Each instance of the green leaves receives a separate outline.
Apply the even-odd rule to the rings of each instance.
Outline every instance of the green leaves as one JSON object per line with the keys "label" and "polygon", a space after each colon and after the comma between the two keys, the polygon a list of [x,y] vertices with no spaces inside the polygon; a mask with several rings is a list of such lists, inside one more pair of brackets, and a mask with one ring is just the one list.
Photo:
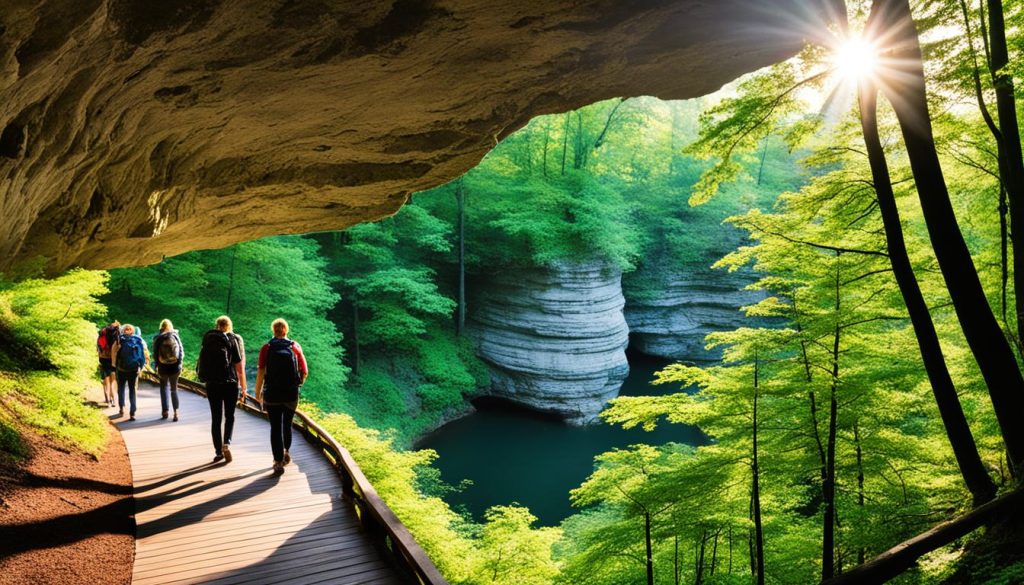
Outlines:
{"label": "green leaves", "polygon": [[326,405],[335,403],[349,373],[342,361],[341,335],[325,314],[338,302],[339,296],[332,290],[317,243],[305,237],[283,236],[239,244],[229,249],[195,252],[167,259],[158,265],[112,271],[110,294],[105,297],[111,318],[141,325],[147,338],[156,334],[159,321],[168,317],[180,332],[186,354],[186,368],[194,363],[202,335],[214,326],[215,318],[226,313],[233,319],[235,329],[246,341],[247,362],[252,370],[262,343],[271,336],[270,322],[280,316],[290,323],[290,336],[301,344],[309,364],[310,375],[303,392],[305,398]]}

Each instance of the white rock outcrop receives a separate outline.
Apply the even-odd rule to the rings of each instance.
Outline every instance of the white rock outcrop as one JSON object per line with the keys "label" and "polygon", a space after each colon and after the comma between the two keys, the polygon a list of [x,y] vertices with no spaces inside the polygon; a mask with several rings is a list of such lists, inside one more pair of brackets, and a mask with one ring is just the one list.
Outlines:
{"label": "white rock outcrop", "polygon": [[491,367],[493,394],[539,411],[556,414],[573,424],[584,424],[593,421],[609,399],[616,396],[629,370],[625,352],[628,341],[628,330],[623,314],[624,299],[622,295],[620,272],[600,262],[577,263],[561,262],[549,268],[508,271],[492,276],[478,293],[471,313],[470,328],[479,343],[478,355]]}
{"label": "white rock outcrop", "polygon": [[743,290],[756,279],[752,273],[742,271],[733,273],[697,267],[660,270],[655,282],[645,286],[659,290],[658,295],[645,295],[639,298],[630,298],[623,313],[629,326],[631,347],[644,354],[691,363],[707,363],[720,358],[720,351],[705,349],[705,335],[715,331],[725,331],[751,324],[740,309],[764,298],[764,292]]}

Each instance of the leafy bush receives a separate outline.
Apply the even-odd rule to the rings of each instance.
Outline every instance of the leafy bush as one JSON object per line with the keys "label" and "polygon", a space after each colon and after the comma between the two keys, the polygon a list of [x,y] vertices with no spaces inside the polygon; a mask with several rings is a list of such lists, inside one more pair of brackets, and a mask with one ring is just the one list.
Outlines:
{"label": "leafy bush", "polygon": [[5,332],[3,368],[0,372],[0,422],[5,422],[4,450],[18,448],[11,437],[11,423],[16,420],[19,428],[23,425],[90,453],[98,453],[105,444],[108,425],[101,411],[83,402],[83,390],[97,385],[95,344],[96,330],[92,322],[105,311],[96,298],[106,291],[106,273],[74,270],[54,279],[31,279],[0,284],[0,329]]}

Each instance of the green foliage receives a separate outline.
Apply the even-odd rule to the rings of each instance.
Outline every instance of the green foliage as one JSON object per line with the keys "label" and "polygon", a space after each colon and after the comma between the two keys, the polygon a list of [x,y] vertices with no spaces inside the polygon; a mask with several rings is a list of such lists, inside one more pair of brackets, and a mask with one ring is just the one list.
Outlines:
{"label": "green foliage", "polygon": [[3,426],[4,451],[17,455],[25,452],[13,435],[13,429],[30,429],[89,453],[98,454],[106,443],[108,425],[102,413],[83,401],[83,390],[97,385],[95,344],[96,330],[91,322],[104,312],[96,297],[106,291],[104,273],[74,270],[53,279],[34,279],[3,283],[0,287],[0,334],[3,340],[3,358],[0,362],[0,421]]}
{"label": "green foliage", "polygon": [[451,583],[471,585],[493,583],[516,584],[522,583],[539,585],[550,582],[558,570],[549,552],[560,531],[552,528],[531,529],[536,519],[525,509],[513,506],[495,507],[488,511],[484,525],[473,525],[452,511],[446,503],[437,496],[426,493],[421,489],[423,471],[437,455],[432,450],[404,451],[395,448],[391,439],[384,437],[377,431],[359,427],[351,417],[342,414],[316,415],[328,431],[348,449],[378,493],[406,526]]}
{"label": "green foliage", "polygon": [[0,419],[0,454],[16,459],[23,459],[29,455],[28,447],[24,442],[19,432],[13,427]]}
{"label": "green foliage", "polygon": [[227,314],[232,318],[236,332],[246,340],[247,368],[254,369],[259,351],[265,340],[271,338],[270,324],[274,318],[285,318],[290,326],[289,336],[302,346],[311,371],[303,390],[304,398],[329,407],[336,402],[349,373],[342,361],[341,335],[325,314],[337,303],[338,295],[331,288],[317,243],[307,238],[282,236],[240,244],[229,249],[194,252],[167,259],[159,264],[140,268],[111,271],[111,293],[105,297],[111,318],[140,325],[147,335],[155,335],[160,319],[169,318],[180,332],[188,366],[194,365],[203,334],[213,328],[217,316]]}
{"label": "green foliage", "polygon": [[343,403],[337,410],[349,413],[362,425],[389,431],[401,445],[408,445],[423,432],[431,430],[440,422],[467,410],[467,398],[478,394],[490,384],[487,369],[475,355],[472,343],[468,339],[456,337],[452,332],[433,326],[423,339],[412,339],[404,342],[402,351],[373,351],[363,362],[358,375],[354,377],[345,389]]}
{"label": "green foliage", "polygon": [[481,582],[509,585],[543,585],[551,583],[560,570],[552,559],[552,547],[562,533],[558,528],[532,528],[537,519],[527,509],[516,506],[494,506],[485,513],[485,522],[478,541],[481,554],[475,572],[477,579]]}

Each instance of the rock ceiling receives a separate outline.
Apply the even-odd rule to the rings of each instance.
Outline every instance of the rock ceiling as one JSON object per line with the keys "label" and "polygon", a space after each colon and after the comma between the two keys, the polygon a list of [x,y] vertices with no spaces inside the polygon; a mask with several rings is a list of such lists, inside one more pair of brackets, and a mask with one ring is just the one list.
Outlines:
{"label": "rock ceiling", "polygon": [[51,271],[74,266],[101,268],[149,263],[192,249],[215,248],[268,235],[338,229],[394,213],[411,193],[444,183],[471,168],[499,140],[537,115],[563,111],[615,96],[654,95],[663,98],[687,98],[710,93],[737,76],[792,56],[804,39],[801,30],[831,0],[396,0],[384,2],[325,0],[0,0],[0,271],[43,259]]}

